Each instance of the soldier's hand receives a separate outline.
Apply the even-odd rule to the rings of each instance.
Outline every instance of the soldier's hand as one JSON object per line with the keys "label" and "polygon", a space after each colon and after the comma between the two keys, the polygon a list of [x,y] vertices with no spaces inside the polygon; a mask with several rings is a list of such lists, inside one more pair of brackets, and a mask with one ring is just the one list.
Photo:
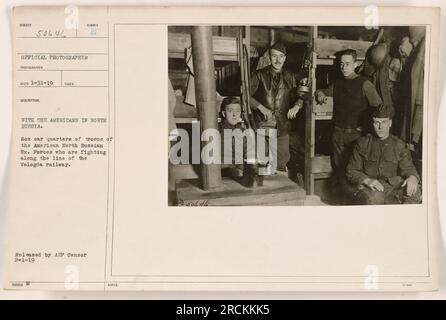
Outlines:
{"label": "soldier's hand", "polygon": [[287,114],[287,118],[290,119],[294,119],[298,113],[301,108],[302,108],[302,104],[296,103],[293,108],[289,109],[289,110]]}
{"label": "soldier's hand", "polygon": [[383,186],[378,180],[374,179],[366,178],[363,183],[366,186],[372,190],[375,191],[383,192],[384,191],[384,187]]}
{"label": "soldier's hand", "polygon": [[273,116],[271,110],[270,110],[262,105],[260,105],[257,107],[258,109],[263,115],[266,121],[271,120]]}
{"label": "soldier's hand", "polygon": [[315,93],[315,99],[317,104],[324,104],[326,102],[327,98],[324,92],[320,90],[317,90]]}
{"label": "soldier's hand", "polygon": [[406,192],[408,196],[412,196],[416,193],[418,186],[418,180],[416,177],[412,176],[410,176],[403,182],[402,187],[405,187],[406,185]]}

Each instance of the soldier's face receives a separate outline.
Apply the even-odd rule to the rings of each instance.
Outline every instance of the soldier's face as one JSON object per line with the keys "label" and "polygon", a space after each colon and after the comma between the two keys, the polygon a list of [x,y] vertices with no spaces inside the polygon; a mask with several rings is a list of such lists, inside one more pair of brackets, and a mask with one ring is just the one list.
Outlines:
{"label": "soldier's face", "polygon": [[278,72],[281,71],[282,68],[286,59],[286,55],[282,52],[274,49],[270,49],[270,53],[271,63],[273,69]]}
{"label": "soldier's face", "polygon": [[227,105],[224,111],[222,112],[225,117],[226,121],[230,124],[235,126],[235,125],[241,121],[241,106],[238,104],[229,104],[231,105]]}
{"label": "soldier's face", "polygon": [[392,120],[389,118],[373,118],[373,125],[376,136],[380,139],[384,139],[388,137],[390,133],[390,129],[392,125]]}
{"label": "soldier's face", "polygon": [[348,77],[354,74],[355,72],[355,68],[357,67],[357,63],[352,55],[342,55],[340,59],[340,65],[341,71],[344,77]]}

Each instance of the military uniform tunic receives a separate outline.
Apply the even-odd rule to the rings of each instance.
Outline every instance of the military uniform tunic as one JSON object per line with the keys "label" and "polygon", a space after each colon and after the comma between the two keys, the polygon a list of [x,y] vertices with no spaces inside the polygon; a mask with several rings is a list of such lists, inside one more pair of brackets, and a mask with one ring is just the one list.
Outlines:
{"label": "military uniform tunic", "polygon": [[[416,194],[410,197],[406,195],[405,188],[400,187],[404,180],[413,175],[420,182],[420,178],[413,163],[410,152],[403,141],[392,135],[383,140],[379,139],[373,135],[369,134],[358,139],[347,167],[347,180],[352,184],[358,186],[358,191],[355,195],[358,201],[364,204],[407,203],[418,203],[421,196],[420,185],[417,189]],[[374,191],[362,185],[363,181],[367,178],[376,179],[384,186],[384,192]]]}

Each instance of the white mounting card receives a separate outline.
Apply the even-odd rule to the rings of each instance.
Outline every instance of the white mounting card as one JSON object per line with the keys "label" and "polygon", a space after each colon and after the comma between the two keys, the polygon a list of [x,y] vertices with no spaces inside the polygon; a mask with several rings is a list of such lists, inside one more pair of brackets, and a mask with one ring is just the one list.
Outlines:
{"label": "white mounting card", "polygon": [[[5,271],[4,288],[23,290],[179,290],[252,291],[429,291],[438,289],[437,264],[438,220],[436,181],[437,82],[440,9],[424,7],[382,7],[367,11],[362,7],[110,7],[79,6],[35,7],[22,6],[12,10],[13,50],[13,128],[8,178],[7,249],[4,253]],[[197,108],[182,102],[187,92],[180,87],[191,76],[186,59],[193,32],[202,33],[211,26],[217,90],[227,88],[228,64],[238,68],[237,29],[243,30],[244,40],[250,47],[252,72],[273,38],[282,40],[288,48],[286,67],[301,71],[301,64],[291,58],[294,50],[305,49],[311,41],[325,52],[355,47],[362,63],[361,50],[372,45],[374,35],[383,27],[385,40],[404,35],[393,30],[411,29],[405,38],[414,55],[420,42],[424,43],[423,69],[418,113],[409,117],[410,126],[417,119],[422,132],[416,145],[421,158],[415,159],[422,196],[419,204],[331,205],[319,189],[330,188],[329,175],[314,172],[318,162],[306,167],[304,193],[282,206],[282,189],[265,192],[257,187],[244,205],[230,205],[239,194],[218,188],[204,200],[194,193],[197,200],[170,205],[169,172],[213,184],[212,166],[202,165],[202,172],[194,176],[190,163],[174,170],[169,158],[169,83],[173,84],[175,99],[188,112]],[[336,67],[334,55],[318,53],[313,46],[309,77]],[[195,116],[176,114],[173,120],[178,128],[186,128],[195,121],[205,121],[209,112],[196,112]],[[330,120],[329,113],[310,112],[312,96],[302,112],[313,119],[308,125]],[[198,109],[209,103],[201,95],[200,71],[196,70],[195,90]],[[317,158],[319,150],[312,144],[306,151],[307,161]],[[219,205],[209,205],[217,192],[232,194],[219,197]],[[265,177],[265,185],[269,180],[288,178],[279,174]],[[400,78],[404,77],[405,63],[396,68]],[[306,139],[314,138],[315,131],[306,128]],[[416,33],[421,27],[423,36],[414,40]],[[206,52],[207,42],[202,47],[195,50]],[[396,78],[391,78],[392,83],[403,83]],[[312,39],[310,30],[318,32]]]}

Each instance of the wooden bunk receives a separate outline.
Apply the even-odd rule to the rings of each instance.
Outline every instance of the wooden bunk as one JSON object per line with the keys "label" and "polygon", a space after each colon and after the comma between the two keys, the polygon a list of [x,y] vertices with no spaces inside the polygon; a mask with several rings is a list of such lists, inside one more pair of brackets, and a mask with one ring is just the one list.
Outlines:
{"label": "wooden bunk", "polygon": [[[301,205],[308,204],[305,195],[305,190],[287,178],[279,175],[266,177],[262,186],[258,188],[249,188],[241,185],[237,179],[229,178],[223,178],[221,185],[211,188],[207,188],[202,186],[204,180],[203,173],[206,174],[206,168],[201,164],[199,169],[200,173],[191,165],[173,165],[169,167],[170,173],[176,184],[176,194],[178,201],[178,205],[190,205],[195,206],[206,205],[233,205],[237,206],[256,205]],[[220,37],[212,36],[213,50],[212,48],[214,61],[222,60],[227,61],[238,61],[236,38]],[[180,58],[184,57],[184,49],[190,46],[190,36],[186,34],[169,34],[169,58]],[[252,48],[250,45],[250,32],[249,27],[245,27],[245,34],[244,45],[250,49],[252,57]],[[181,117],[177,122],[185,122],[185,117]],[[204,116],[200,113],[200,119]]]}
{"label": "wooden bunk", "polygon": [[[212,39],[213,57],[216,64],[223,62],[238,62],[237,41],[237,37],[219,36],[213,35]],[[186,49],[191,47],[191,33],[182,33],[168,32],[168,55],[169,59],[185,59],[185,53]],[[196,107],[185,103],[184,102],[184,96],[176,96],[176,106],[174,112],[174,116],[176,124],[190,124],[199,120]],[[188,164],[179,164],[177,165],[172,165],[170,168],[173,177],[177,180],[199,179],[200,166]],[[256,56],[257,54],[256,49],[251,47],[251,56]],[[223,70],[222,75],[217,75],[220,78],[225,75]],[[217,103],[221,103],[221,100],[217,100]]]}

